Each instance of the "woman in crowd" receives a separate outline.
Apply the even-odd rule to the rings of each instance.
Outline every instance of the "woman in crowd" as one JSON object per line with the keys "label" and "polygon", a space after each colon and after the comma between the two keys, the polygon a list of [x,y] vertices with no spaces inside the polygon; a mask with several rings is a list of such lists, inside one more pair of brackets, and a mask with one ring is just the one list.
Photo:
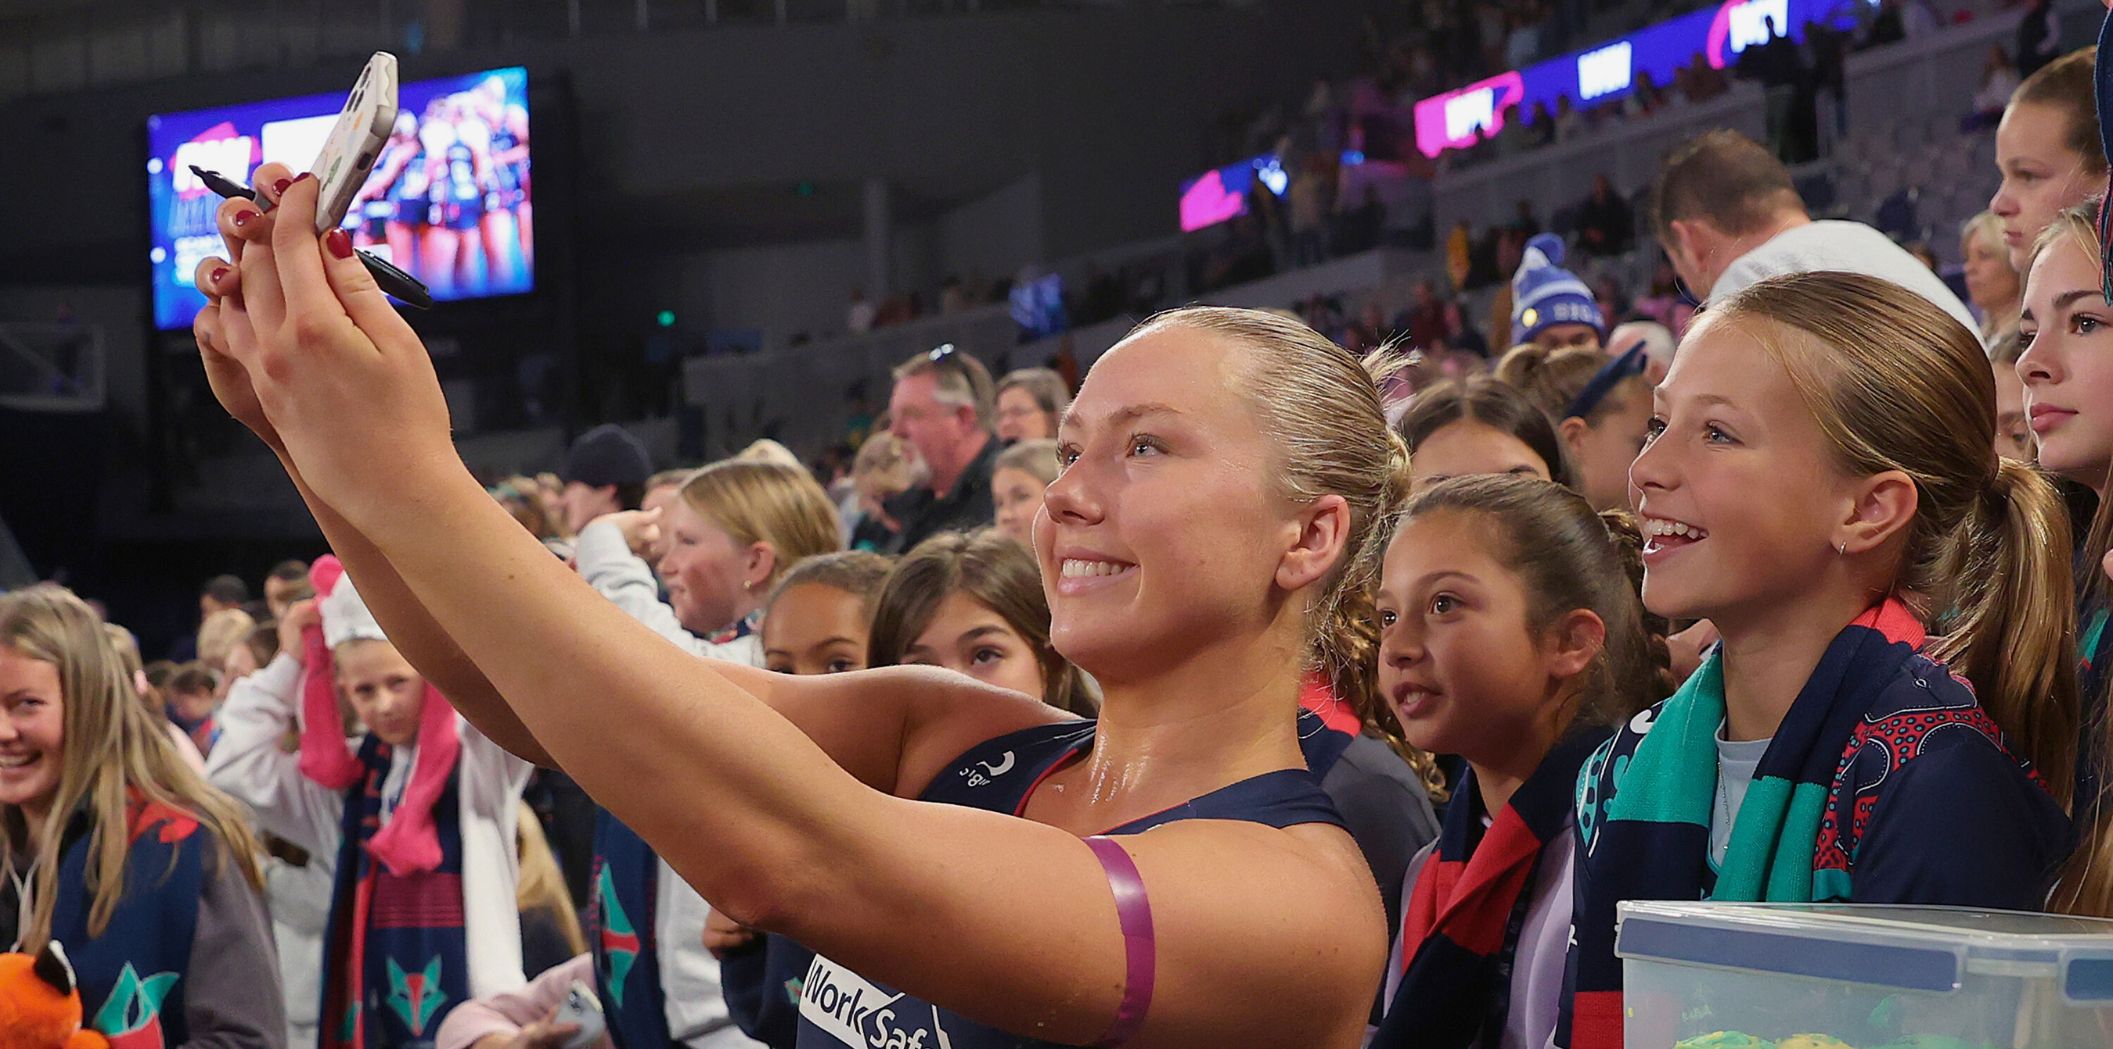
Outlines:
{"label": "woman in crowd", "polygon": [[2024,386],[2017,372],[2017,363],[2026,347],[2019,335],[2018,323],[2014,323],[1996,333],[1989,344],[1990,360],[1996,388],[1996,431],[1995,446],[1999,455],[2027,463],[2036,462],[2036,443],[2027,409]]}
{"label": "woman in crowd", "polygon": [[2078,204],[2107,185],[2107,163],[2101,147],[2094,89],[2095,48],[2084,48],[2059,58],[2027,77],[2012,96],[1996,132],[1996,157],[2002,181],[1987,209],[2000,219],[2002,237],[2016,272],[2026,273],[2037,236],[2064,209]]}
{"label": "woman in crowd", "polygon": [[202,623],[198,633],[198,662],[216,674],[216,685],[212,696],[216,702],[225,698],[226,690],[233,682],[223,673],[229,655],[245,643],[257,625],[255,619],[241,609],[223,609],[208,616]]}
{"label": "woman in crowd", "polygon": [[2065,908],[2113,915],[2113,881],[2097,869],[2105,866],[2106,834],[2089,830],[2104,823],[2103,774],[2106,764],[2108,666],[2113,664],[2113,631],[2108,631],[2108,588],[2099,567],[2113,541],[2113,525],[2105,500],[2113,455],[2113,411],[2104,399],[2113,395],[2113,368],[2107,368],[2106,346],[2113,317],[2100,292],[2103,270],[2093,208],[2089,203],[2064,211],[2040,233],[2029,268],[2014,371],[2023,388],[2036,462],[2049,474],[2086,487],[2099,497],[2098,517],[2088,526],[2076,561],[2078,650],[2081,658],[2079,733],[2073,813],[2083,833],[2078,854],[2054,903]]}
{"label": "woman in crowd", "polygon": [[[2026,465],[1994,455],[1994,385],[1976,337],[1927,301],[1886,281],[1840,272],[1774,277],[1709,308],[1656,393],[1652,441],[1632,467],[1646,533],[1644,600],[1659,615],[1710,619],[1724,640],[1673,698],[1629,722],[1587,762],[1580,781],[1572,1047],[1620,1046],[1624,1016],[1614,938],[1617,902],[1649,899],[1940,904],[2031,910],[2040,907],[2070,841],[2064,810],[2076,733],[2066,512],[2051,485]],[[1935,610],[1948,610],[1945,636],[1933,639],[1924,626]]]}
{"label": "woman in crowd", "polygon": [[2022,272],[2015,266],[2003,238],[2003,220],[1992,212],[1984,210],[1962,226],[1960,246],[1967,297],[1981,320],[1980,334],[1984,344],[1992,354],[1998,350],[1994,339],[2002,331],[2015,329],[2021,305]]}
{"label": "woman in crowd", "polygon": [[[266,165],[256,177],[279,207],[261,222],[221,223],[240,260],[202,265],[199,333],[216,394],[278,450],[337,550],[374,574],[391,620],[458,701],[527,754],[554,762],[666,852],[682,875],[735,919],[788,935],[820,952],[803,985],[802,1045],[850,1045],[865,1037],[845,1003],[888,998],[893,1034],[962,1047],[1129,1040],[1143,1030],[1164,1046],[1358,1045],[1372,1004],[1387,941],[1369,870],[1304,768],[1293,725],[1304,663],[1333,649],[1341,593],[1368,587],[1378,559],[1374,531],[1404,488],[1404,451],[1388,434],[1371,380],[1345,352],[1297,325],[1248,311],[1197,308],[1158,317],[1098,360],[1060,435],[1065,467],[1035,535],[1058,649],[1103,684],[1105,715],[1091,724],[972,680],[903,668],[803,678],[692,657],[598,599],[487,499],[455,456],[429,355],[337,238],[310,236],[316,186]],[[405,491],[417,492],[423,513],[400,512]]]}
{"label": "woman in crowd", "polygon": [[[662,636],[702,654],[728,658],[723,646],[742,642],[741,661],[760,666],[755,633],[764,599],[784,573],[800,560],[840,549],[838,524],[825,493],[803,468],[770,461],[736,459],[718,462],[689,474],[677,499],[661,511],[638,510],[607,515],[581,529],[575,553],[579,574],[611,601]],[[655,571],[641,556],[656,549],[663,551]],[[668,601],[660,601],[659,586],[666,583]]]}
{"label": "woman in crowd", "polygon": [[1030,440],[1050,440],[1056,437],[1060,421],[1071,400],[1069,388],[1058,373],[1048,368],[1026,368],[1008,372],[995,386],[995,427],[998,438],[1007,445]]}
{"label": "woman in crowd", "polygon": [[1593,349],[1548,350],[1533,344],[1519,346],[1505,355],[1496,368],[1496,378],[1520,390],[1547,417],[1561,440],[1578,491],[1599,511],[1630,508],[1628,469],[1645,442],[1651,411],[1651,385],[1645,374],[1649,360],[1640,341],[1611,357]]}
{"label": "woman in crowd", "polygon": [[[322,1009],[317,1024],[325,1046],[402,1046],[430,1039],[448,1009],[466,1000],[519,984],[523,980],[514,821],[530,767],[460,720],[446,699],[409,665],[333,558],[325,557],[311,569],[317,600],[294,605],[285,622],[283,650],[266,669],[237,683],[224,710],[222,743],[207,756],[210,779],[249,806],[262,829],[316,857],[332,857],[333,884],[323,942]],[[341,698],[351,706],[364,735],[348,741],[339,715]],[[398,1007],[376,1005],[403,996],[405,974],[418,977],[424,990]],[[300,746],[291,752],[280,744],[296,728]]]}
{"label": "woman in crowd", "polygon": [[[160,692],[140,663],[137,640],[129,630],[115,624],[105,624],[105,632],[120,663],[120,671],[131,684],[149,713],[150,720],[163,727],[181,759],[202,777],[204,771],[204,758],[188,733],[168,719],[166,706],[160,697]],[[165,672],[162,679],[165,685],[169,675]]]}
{"label": "woman in crowd", "polygon": [[767,602],[760,635],[766,668],[778,673],[799,674],[843,673],[866,668],[870,626],[878,598],[894,564],[893,559],[866,551],[847,551],[806,558],[784,576]]}
{"label": "woman in crowd", "polygon": [[1516,387],[1488,376],[1474,376],[1464,380],[1444,382],[1416,393],[1396,427],[1411,453],[1412,481],[1418,490],[1456,476],[1479,474],[1518,474],[1532,476],[1572,487],[1572,474],[1555,431],[1547,416]]}
{"label": "woman in crowd", "polygon": [[853,526],[847,544],[852,550],[885,551],[903,526],[888,509],[888,502],[915,485],[919,478],[919,466],[903,440],[883,430],[867,438],[854,458],[853,475],[859,515]]}
{"label": "woman in crowd", "polygon": [[995,507],[995,527],[1031,550],[1033,523],[1041,511],[1046,490],[1058,475],[1057,446],[1054,440],[1023,440],[1007,448],[994,460],[991,485]]}
{"label": "woman in crowd", "polygon": [[919,544],[895,565],[874,606],[867,656],[867,666],[925,665],[945,667],[992,685],[1033,697],[1078,717],[1091,717],[1099,704],[1088,681],[1050,642],[1050,609],[1033,555],[1011,537],[994,529],[972,533],[943,533]]}
{"label": "woman in crowd", "polygon": [[[1387,1012],[1372,1046],[1545,1046],[1556,1029],[1570,931],[1575,785],[1583,760],[1619,723],[1670,691],[1662,637],[1652,638],[1637,595],[1642,537],[1627,514],[1596,515],[1579,495],[1538,479],[1482,475],[1448,481],[1419,494],[1403,514],[1387,552],[1377,606],[1382,632],[1379,678],[1406,736],[1421,749],[1463,756],[1470,770],[1448,808],[1441,839],[1421,852],[1406,874],[1408,905],[1387,971]],[[1475,931],[1504,929],[1503,943],[1493,945]]]}
{"label": "woman in crowd", "polygon": [[201,754],[209,754],[221,731],[217,716],[223,685],[222,675],[199,660],[178,666],[172,674],[166,687],[168,720],[189,737],[194,748]]}
{"label": "woman in crowd", "polygon": [[194,773],[138,698],[136,686],[94,611],[66,589],[38,585],[0,597],[0,756],[8,765],[0,780],[0,859],[10,874],[0,889],[0,940],[29,953],[59,941],[73,965],[87,1027],[118,1044],[279,1049],[287,1029],[255,857],[259,851],[241,808]]}

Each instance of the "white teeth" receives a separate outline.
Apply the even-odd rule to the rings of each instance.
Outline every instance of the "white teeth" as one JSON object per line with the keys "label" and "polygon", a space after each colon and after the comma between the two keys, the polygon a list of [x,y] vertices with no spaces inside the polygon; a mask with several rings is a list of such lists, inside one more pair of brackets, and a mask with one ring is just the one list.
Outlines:
{"label": "white teeth", "polygon": [[1643,530],[1649,535],[1662,537],[1671,536],[1679,536],[1700,539],[1706,538],[1708,534],[1705,530],[1681,522],[1664,519],[1652,518],[1645,520]]}
{"label": "white teeth", "polygon": [[24,766],[35,760],[35,754],[15,757],[0,757],[0,768],[16,768]]}
{"label": "white teeth", "polygon": [[1064,578],[1079,578],[1115,575],[1127,569],[1129,565],[1106,561],[1071,559],[1066,559],[1062,562],[1061,573]]}

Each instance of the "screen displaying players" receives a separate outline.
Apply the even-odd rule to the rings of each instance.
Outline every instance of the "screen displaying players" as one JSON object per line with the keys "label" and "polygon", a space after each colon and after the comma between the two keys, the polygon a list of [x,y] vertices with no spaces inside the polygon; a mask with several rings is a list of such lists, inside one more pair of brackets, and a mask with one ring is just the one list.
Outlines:
{"label": "screen displaying players", "polygon": [[[524,293],[533,290],[534,250],[530,134],[526,69],[513,67],[401,85],[397,124],[343,222],[357,245],[409,272],[429,287],[437,301]],[[247,184],[253,169],[271,161],[302,171],[314,160],[344,100],[341,95],[325,94],[149,117],[148,124],[152,280],[156,324],[162,329],[185,329],[205,299],[191,283],[199,259],[224,252],[214,221],[220,200],[189,171],[193,164]]]}

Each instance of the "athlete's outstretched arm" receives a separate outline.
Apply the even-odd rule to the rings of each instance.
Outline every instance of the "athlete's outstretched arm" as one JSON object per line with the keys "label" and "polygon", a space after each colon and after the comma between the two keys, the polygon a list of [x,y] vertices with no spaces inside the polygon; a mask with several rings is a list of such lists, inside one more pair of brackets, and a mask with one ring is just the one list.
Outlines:
{"label": "athlete's outstretched arm", "polygon": [[[446,408],[424,349],[358,264],[310,237],[313,180],[287,191],[269,252],[248,251],[239,276],[249,336],[206,351],[231,353],[299,472],[319,498],[366,537],[554,759],[730,916],[789,934],[855,970],[1022,1035],[1084,1043],[1106,1031],[1129,974],[1108,880],[1088,848],[1069,832],[991,813],[904,801],[860,783],[792,722],[718,668],[694,659],[603,601],[513,522],[471,478],[448,440]],[[1269,828],[1197,820],[1127,840],[1151,897],[1158,969],[1152,1016],[1138,1045],[1355,1045],[1383,962],[1385,933],[1365,866],[1339,830],[1323,827]],[[856,703],[857,678],[825,686],[845,691],[826,698]],[[790,709],[792,689],[780,678],[769,698]]]}
{"label": "athlete's outstretched arm", "polygon": [[[719,663],[718,671],[789,718],[862,781],[883,790],[916,794],[942,764],[977,742],[1020,727],[1062,717],[1040,703],[1022,703],[1009,692],[962,685],[955,677],[907,668],[877,672],[857,686],[823,678],[797,681],[741,664]],[[243,365],[223,352],[228,343],[253,339],[255,323],[244,303],[225,307],[217,302],[201,311],[196,326],[209,379],[222,403],[274,450],[336,553],[397,647],[479,730],[514,754],[539,765],[554,766],[554,760],[501,698],[495,686],[401,578],[394,565],[361,531],[314,492],[263,413]],[[218,219],[231,256],[246,277],[276,291],[276,271],[257,263],[269,258],[276,213],[258,216],[249,201],[231,200],[222,204]],[[259,191],[276,201],[276,181],[294,174],[280,165],[266,164],[254,174]],[[219,262],[208,259],[197,268],[198,287],[211,292]],[[259,297],[267,322],[284,316]],[[237,226],[235,216],[246,213],[248,220]],[[242,266],[246,251],[258,254]]]}

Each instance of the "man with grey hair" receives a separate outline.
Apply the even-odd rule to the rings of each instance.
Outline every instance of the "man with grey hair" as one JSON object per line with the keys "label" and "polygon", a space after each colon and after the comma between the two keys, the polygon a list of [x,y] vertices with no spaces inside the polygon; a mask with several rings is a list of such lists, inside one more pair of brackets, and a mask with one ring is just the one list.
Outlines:
{"label": "man with grey hair", "polygon": [[974,529],[990,525],[995,514],[990,478],[1000,445],[990,430],[994,390],[989,372],[980,361],[948,344],[909,359],[894,370],[894,385],[889,404],[890,431],[912,449],[924,467],[925,481],[889,503],[890,514],[903,524],[887,552],[902,554],[929,536],[945,531]]}

